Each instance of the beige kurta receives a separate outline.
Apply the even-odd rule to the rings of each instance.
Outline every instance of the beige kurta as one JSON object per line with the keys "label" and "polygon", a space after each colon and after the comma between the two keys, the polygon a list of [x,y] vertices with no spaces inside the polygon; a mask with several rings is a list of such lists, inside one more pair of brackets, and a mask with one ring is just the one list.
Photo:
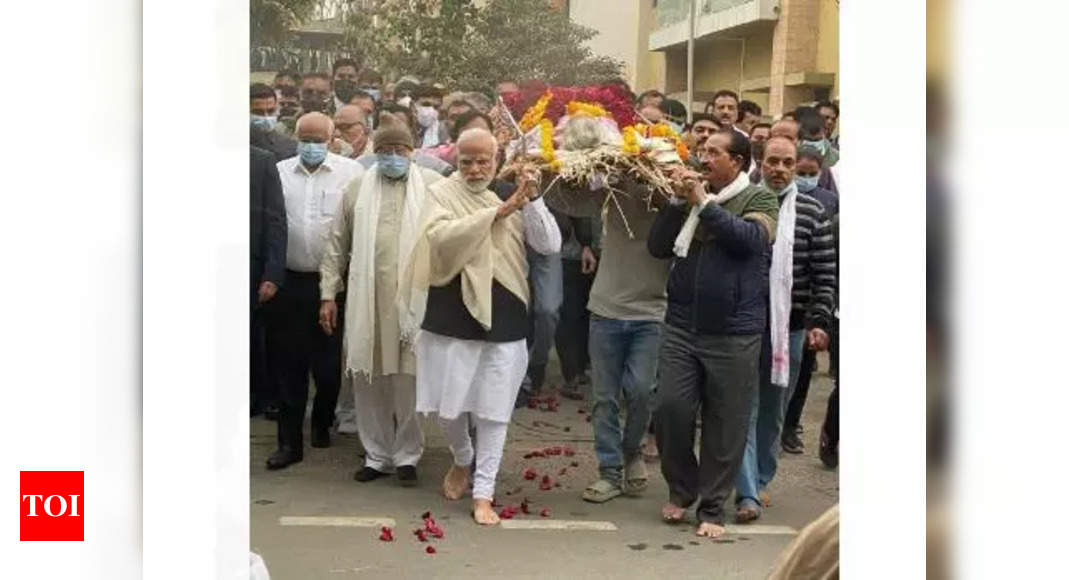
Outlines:
{"label": "beige kurta", "polygon": [[[374,243],[374,301],[375,317],[374,328],[373,369],[369,378],[395,374],[416,374],[415,354],[402,344],[399,315],[396,303],[400,264],[399,241],[406,188],[406,182],[382,179],[379,189],[379,210],[376,222],[374,240],[368,240],[368,233],[354,229],[354,210],[361,187],[362,177],[352,181],[346,188],[341,207],[337,213],[321,266],[321,291],[323,300],[330,298],[342,289],[352,254],[357,250],[356,244]],[[441,178],[433,172],[412,166],[412,171],[420,171],[425,183],[429,184]],[[355,334],[349,327],[350,317],[343,313],[338,314],[346,317],[345,341]],[[347,342],[343,352],[349,353]]]}

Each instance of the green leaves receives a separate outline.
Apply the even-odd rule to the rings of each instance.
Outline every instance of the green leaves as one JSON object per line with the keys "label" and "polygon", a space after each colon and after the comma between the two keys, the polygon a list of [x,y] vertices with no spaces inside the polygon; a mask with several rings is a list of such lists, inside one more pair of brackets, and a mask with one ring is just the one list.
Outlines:
{"label": "green leaves", "polygon": [[542,79],[552,84],[587,84],[607,81],[621,74],[620,62],[597,56],[583,43],[598,34],[593,30],[573,23],[564,11],[551,8],[545,0],[488,0],[481,7],[473,0],[379,0],[372,9],[361,10],[354,6],[349,12],[347,43],[365,56],[365,62],[393,78],[406,74],[464,89],[490,92],[500,80]]}

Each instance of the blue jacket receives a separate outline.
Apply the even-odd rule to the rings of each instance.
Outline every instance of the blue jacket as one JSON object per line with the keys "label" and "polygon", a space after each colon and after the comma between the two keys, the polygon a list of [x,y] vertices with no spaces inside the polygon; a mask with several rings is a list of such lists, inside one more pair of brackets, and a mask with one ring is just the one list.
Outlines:
{"label": "blue jacket", "polygon": [[[700,215],[701,221],[686,258],[675,257],[668,283],[668,305],[665,323],[700,334],[711,335],[761,334],[766,328],[771,247],[769,232],[775,232],[778,204],[774,193],[757,186],[751,186],[723,205],[709,204]],[[674,243],[689,211],[689,205],[668,205],[661,210],[651,229],[648,241],[649,252],[656,258],[672,258]]]}

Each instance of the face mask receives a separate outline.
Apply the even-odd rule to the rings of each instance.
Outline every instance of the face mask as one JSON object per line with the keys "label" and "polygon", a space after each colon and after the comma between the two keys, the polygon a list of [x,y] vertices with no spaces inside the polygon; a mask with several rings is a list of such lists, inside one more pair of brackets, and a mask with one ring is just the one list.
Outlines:
{"label": "face mask", "polygon": [[432,126],[438,120],[438,111],[434,107],[426,106],[420,106],[416,108],[417,114],[417,120],[421,127],[428,128]]}
{"label": "face mask", "polygon": [[335,95],[340,101],[347,104],[356,92],[356,87],[354,81],[344,80],[335,80]]}
{"label": "face mask", "polygon": [[397,104],[404,107],[409,107],[411,104],[411,97],[409,96],[405,96],[397,100]]}
{"label": "face mask", "polygon": [[271,116],[251,115],[251,127],[268,131],[272,130],[277,122],[277,116]]}
{"label": "face mask", "polygon": [[665,121],[677,134],[682,135],[683,131],[683,125],[672,121]]}
{"label": "face mask", "polygon": [[804,176],[796,175],[795,180],[798,190],[804,193],[807,193],[815,189],[818,185],[819,175],[811,176],[808,177]]}
{"label": "face mask", "polygon": [[325,100],[317,99],[307,99],[301,101],[301,107],[304,113],[313,112],[319,112],[323,113],[327,111],[327,105]]}
{"label": "face mask", "polygon": [[816,149],[822,155],[827,153],[827,140],[814,141],[808,140],[803,140],[802,143],[803,146],[807,146]]}
{"label": "face mask", "polygon": [[377,163],[380,171],[385,175],[393,179],[398,179],[405,176],[408,172],[410,161],[408,157],[394,154],[386,154],[388,155],[379,154],[377,157]]}
{"label": "face mask", "polygon": [[380,101],[381,94],[380,90],[372,87],[362,87],[361,90],[362,90],[370,95],[376,103]]}
{"label": "face mask", "polygon": [[297,151],[301,161],[307,165],[320,165],[326,158],[328,149],[325,143],[302,142],[297,143]]}

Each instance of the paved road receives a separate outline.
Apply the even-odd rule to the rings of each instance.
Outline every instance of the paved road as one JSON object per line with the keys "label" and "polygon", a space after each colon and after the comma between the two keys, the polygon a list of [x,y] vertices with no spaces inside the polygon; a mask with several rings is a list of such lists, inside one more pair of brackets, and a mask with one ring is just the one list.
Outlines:
{"label": "paved road", "polygon": [[[838,500],[837,473],[824,469],[815,455],[817,435],[831,385],[824,373],[816,375],[803,421],[806,455],[783,455],[778,476],[770,489],[773,504],[758,522],[761,526],[735,530],[719,543],[693,536],[693,523],[670,526],[659,521],[659,511],[668,494],[656,464],[651,469],[651,486],[641,498],[621,497],[601,506],[584,502],[578,496],[596,473],[591,428],[575,402],[565,401],[556,413],[523,409],[515,413],[497,486],[498,503],[517,505],[526,496],[533,514],[516,518],[546,525],[548,521],[610,522],[614,531],[481,528],[469,516],[470,499],[448,503],[439,493],[439,484],[450,462],[449,451],[436,424],[424,422],[427,448],[420,469],[420,486],[401,489],[392,477],[361,485],[350,478],[360,463],[361,446],[356,435],[337,435],[330,449],[307,449],[303,462],[280,472],[267,472],[262,465],[274,446],[274,422],[252,419],[250,514],[252,550],[263,556],[274,580],[366,578],[556,578],[764,578],[775,558],[793,537],[772,527],[785,526],[798,530]],[[347,523],[360,523],[355,518],[393,518],[395,542],[379,541],[379,527],[297,526],[281,524],[292,516],[345,516]],[[420,514],[430,510],[445,530],[445,538],[433,542],[438,553],[430,555],[410,532],[421,525]],[[536,482],[522,479],[526,467],[551,475],[561,486],[540,492]],[[524,453],[550,446],[572,446],[577,455],[523,459]],[[544,507],[551,509],[549,519],[536,515]],[[826,357],[821,359],[821,369],[827,369]]]}

